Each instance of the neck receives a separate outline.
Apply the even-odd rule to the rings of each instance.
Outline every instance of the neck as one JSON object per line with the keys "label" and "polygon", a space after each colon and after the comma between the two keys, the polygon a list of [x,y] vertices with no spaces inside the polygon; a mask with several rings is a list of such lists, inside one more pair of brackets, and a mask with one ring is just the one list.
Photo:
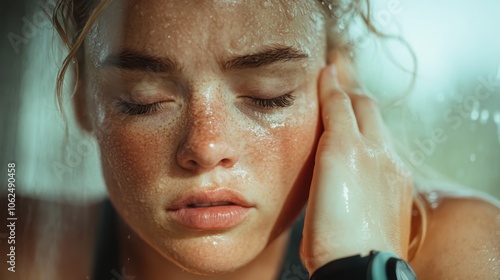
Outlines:
{"label": "neck", "polygon": [[256,279],[265,280],[272,280],[277,279],[288,245],[290,234],[290,230],[283,233],[260,253],[254,260],[234,272],[230,272],[222,275],[202,276],[189,273],[183,270],[176,265],[165,258],[145,242],[120,220],[119,233],[119,244],[121,253],[120,258],[120,265],[124,268],[121,272],[125,280],[127,276],[135,276],[135,279],[160,280],[168,280],[172,279],[179,280],[232,280],[236,279],[243,280],[252,280]]}

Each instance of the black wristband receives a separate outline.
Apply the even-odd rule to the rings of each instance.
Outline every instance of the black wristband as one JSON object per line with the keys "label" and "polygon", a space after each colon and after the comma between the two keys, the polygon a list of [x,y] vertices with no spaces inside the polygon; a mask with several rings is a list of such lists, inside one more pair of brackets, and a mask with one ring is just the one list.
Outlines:
{"label": "black wristband", "polygon": [[403,260],[392,253],[386,252],[371,251],[369,255],[365,257],[358,255],[335,260],[330,262],[316,270],[312,275],[310,279],[313,280],[330,280],[334,279],[343,280],[398,280],[402,279],[413,280],[417,280],[416,276],[410,266]]}
{"label": "black wristband", "polygon": [[357,255],[335,260],[328,263],[316,270],[311,276],[310,280],[329,280],[333,279],[344,280],[356,280],[360,279],[364,280],[368,279],[367,274],[369,263],[371,258],[370,255],[365,257],[361,257],[360,255]]}

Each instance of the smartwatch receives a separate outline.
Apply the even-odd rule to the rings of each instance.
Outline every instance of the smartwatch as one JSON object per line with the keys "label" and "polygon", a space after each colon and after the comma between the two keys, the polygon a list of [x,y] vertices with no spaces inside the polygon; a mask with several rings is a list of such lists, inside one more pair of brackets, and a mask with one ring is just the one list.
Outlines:
{"label": "smartwatch", "polygon": [[358,255],[335,260],[321,267],[314,272],[309,280],[330,280],[335,279],[342,280],[346,279],[353,280],[416,280],[417,278],[415,274],[407,262],[397,257],[395,254],[387,252],[371,251],[369,255],[365,257]]}

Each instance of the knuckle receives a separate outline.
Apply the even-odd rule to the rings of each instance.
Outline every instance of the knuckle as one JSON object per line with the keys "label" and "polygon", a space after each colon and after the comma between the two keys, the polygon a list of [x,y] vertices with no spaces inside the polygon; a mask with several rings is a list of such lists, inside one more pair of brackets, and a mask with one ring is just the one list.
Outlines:
{"label": "knuckle", "polygon": [[359,159],[360,154],[359,152],[365,149],[364,145],[361,140],[357,137],[346,137],[346,135],[335,131],[325,131],[321,139],[318,143],[317,149],[319,153],[318,154],[318,159],[329,161],[330,160],[339,158],[343,160],[347,158],[351,158],[356,161],[360,160]]}

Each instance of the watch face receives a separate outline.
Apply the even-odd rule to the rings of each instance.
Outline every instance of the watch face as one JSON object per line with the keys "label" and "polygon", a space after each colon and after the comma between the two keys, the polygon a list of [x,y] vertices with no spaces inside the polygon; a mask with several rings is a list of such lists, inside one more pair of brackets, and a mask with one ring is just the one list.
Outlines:
{"label": "watch face", "polygon": [[395,269],[396,279],[401,280],[415,280],[417,279],[416,276],[411,268],[406,262],[402,260],[398,260],[396,263]]}

